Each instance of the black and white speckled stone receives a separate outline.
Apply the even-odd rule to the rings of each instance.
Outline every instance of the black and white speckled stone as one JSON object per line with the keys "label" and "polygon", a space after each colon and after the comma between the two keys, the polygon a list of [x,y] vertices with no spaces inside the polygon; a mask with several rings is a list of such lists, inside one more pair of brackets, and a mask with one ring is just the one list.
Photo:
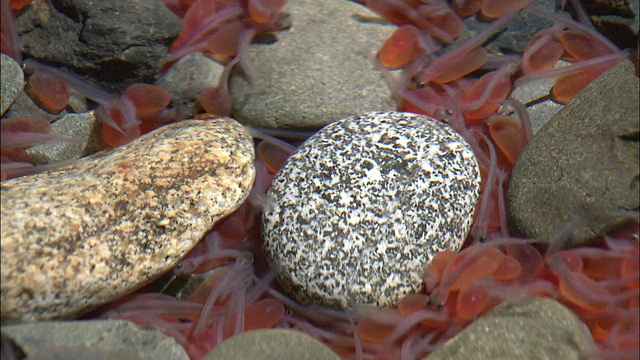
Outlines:
{"label": "black and white speckled stone", "polygon": [[474,155],[465,140],[446,124],[421,115],[395,112],[375,112],[341,120],[325,127],[299,148],[288,160],[275,178],[269,191],[270,202],[263,219],[263,247],[268,260],[279,265],[278,282],[299,301],[343,308],[358,304],[392,305],[403,295],[420,289],[424,269],[434,255],[441,250],[459,250],[469,230],[480,189],[480,171]]}

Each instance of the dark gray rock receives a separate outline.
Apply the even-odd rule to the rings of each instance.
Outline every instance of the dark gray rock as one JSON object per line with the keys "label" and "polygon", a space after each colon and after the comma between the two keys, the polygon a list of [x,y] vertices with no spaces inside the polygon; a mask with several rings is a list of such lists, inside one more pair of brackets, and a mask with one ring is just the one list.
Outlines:
{"label": "dark gray rock", "polygon": [[[487,42],[485,48],[491,53],[508,55],[523,51],[527,42],[539,31],[551,26],[551,21],[543,18],[530,12],[525,9],[517,14],[499,35]],[[463,19],[463,25],[464,29],[460,37],[451,45],[443,48],[439,53],[443,53],[459,46],[478,34],[491,25],[492,22],[483,19],[477,14]],[[534,5],[538,8],[553,12],[555,8],[555,0],[536,0]]]}
{"label": "dark gray rock", "polygon": [[589,14],[592,22],[596,29],[621,48],[638,48],[639,5],[639,0],[584,0],[583,4],[586,10]]}
{"label": "dark gray rock", "polygon": [[4,54],[1,54],[1,64],[0,62],[1,76],[0,83],[1,87],[0,94],[1,100],[0,115],[3,115],[15,100],[24,87],[24,74],[19,64],[10,57]]}
{"label": "dark gray rock", "polygon": [[203,360],[252,360],[256,359],[267,360],[338,360],[341,358],[330,349],[319,341],[310,336],[296,330],[282,329],[270,329],[266,330],[255,330],[239,334],[224,341],[203,357]]}
{"label": "dark gray rock", "polygon": [[595,345],[587,327],[579,318],[568,309],[556,301],[543,298],[532,298],[511,304],[505,303],[498,306],[481,318],[474,322],[462,332],[448,341],[440,348],[428,356],[428,360],[460,359],[471,360],[510,360],[515,359],[540,360],[547,359],[580,360],[588,358],[588,354],[593,352]]}
{"label": "dark gray rock", "polygon": [[239,76],[232,76],[229,89],[233,99],[233,115],[242,123],[257,127],[313,129],[346,117],[369,111],[388,111],[396,109],[396,102],[392,97],[391,91],[374,64],[372,59],[384,41],[397,27],[393,25],[381,23],[376,15],[363,6],[347,1],[289,0],[283,11],[290,13],[293,24],[291,29],[277,34],[278,41],[272,44],[258,44],[250,46],[248,54],[249,60],[255,67],[256,77],[254,83],[249,83]]}
{"label": "dark gray rock", "polygon": [[375,112],[347,118],[328,125],[306,141],[288,160],[273,180],[268,194],[270,201],[263,218],[263,246],[267,260],[280,266],[277,281],[301,303],[313,302],[333,307],[347,308],[357,303],[392,307],[402,295],[420,290],[425,267],[437,252],[444,250],[459,251],[469,230],[478,196],[480,183],[479,167],[473,153],[464,139],[445,123],[420,115],[396,112]]}
{"label": "dark gray rock", "polygon": [[111,90],[121,91],[130,84],[140,82],[152,83],[160,69],[161,63],[169,47],[181,31],[181,20],[171,12],[158,0],[108,0],[102,1],[80,0],[62,0],[58,1],[36,0],[17,19],[19,30],[24,46],[24,56],[34,58],[42,62],[71,71],[81,76],[86,80],[95,82]]}
{"label": "dark gray rock", "polygon": [[576,221],[575,228],[569,240],[571,245],[583,244],[603,234],[618,231],[638,221],[629,215],[629,211],[637,211],[639,206],[639,137],[638,80],[635,76],[633,64],[627,61],[615,66],[588,86],[541,128],[524,150],[514,167],[507,195],[507,206],[510,223],[514,230],[522,235],[547,241],[552,235],[561,231],[572,221]]}
{"label": "dark gray rock", "polygon": [[29,359],[48,360],[145,360],[188,360],[189,358],[183,348],[172,338],[157,329],[136,326],[130,322],[122,320],[92,320],[88,321],[71,321],[49,322],[3,326],[2,331]]}

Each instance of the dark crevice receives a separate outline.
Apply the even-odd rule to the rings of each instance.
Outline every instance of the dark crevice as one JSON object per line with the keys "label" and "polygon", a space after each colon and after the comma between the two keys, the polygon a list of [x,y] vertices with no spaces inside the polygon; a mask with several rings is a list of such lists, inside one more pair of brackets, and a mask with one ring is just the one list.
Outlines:
{"label": "dark crevice", "polygon": [[640,133],[639,131],[636,131],[625,134],[619,135],[618,136],[619,138],[624,141],[639,142],[640,142]]}

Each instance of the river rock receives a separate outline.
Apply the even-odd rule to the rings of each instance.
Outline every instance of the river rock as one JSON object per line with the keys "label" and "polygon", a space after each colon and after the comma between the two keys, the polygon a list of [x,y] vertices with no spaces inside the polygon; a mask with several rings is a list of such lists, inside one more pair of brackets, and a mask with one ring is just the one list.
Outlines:
{"label": "river rock", "polygon": [[161,68],[161,63],[173,41],[178,37],[182,27],[181,20],[157,0],[64,0],[56,1],[34,0],[17,18],[20,36],[24,46],[24,56],[34,58],[42,62],[73,72],[88,81],[94,82],[106,88],[117,91],[123,91],[128,85],[141,82],[152,83]]}
{"label": "river rock", "polygon": [[84,140],[78,143],[70,142],[59,142],[34,146],[26,149],[27,154],[31,157],[31,161],[34,165],[54,163],[67,160],[76,159],[93,154],[108,147],[104,142],[102,135],[102,124],[95,116],[93,111],[81,113],[70,113],[52,123],[52,133],[54,134]]}
{"label": "river rock", "polygon": [[328,125],[306,141],[288,160],[273,180],[268,195],[269,201],[263,217],[263,247],[268,261],[281,267],[276,280],[301,303],[319,303],[330,307],[347,308],[355,304],[392,305],[403,295],[420,289],[425,268],[435,253],[444,250],[459,250],[469,230],[479,193],[480,175],[478,164],[466,141],[447,124],[421,115],[396,112],[376,112],[347,118]]}
{"label": "river rock", "polygon": [[516,359],[539,360],[550,359],[579,360],[588,358],[588,354],[593,354],[595,347],[590,333],[586,325],[570,310],[554,300],[543,298],[532,298],[513,303],[503,303],[473,323],[426,358],[430,360],[458,359],[481,360],[503,360]]}
{"label": "river rock", "polygon": [[1,98],[0,115],[3,115],[15,100],[24,87],[24,74],[19,64],[10,57],[3,53],[1,55],[1,78],[0,84],[1,88],[0,93]]}
{"label": "river rock", "polygon": [[61,170],[6,181],[1,184],[1,260],[1,286],[2,320],[30,321],[73,317],[143,286],[174,266],[195,245],[217,220],[234,211],[248,195],[254,179],[254,143],[239,123],[229,117],[205,120],[188,120],[165,126],[121,147],[95,154]]}
{"label": "river rock", "polygon": [[199,94],[205,89],[218,86],[224,67],[207,56],[201,53],[193,53],[185,56],[180,59],[167,70],[154,84],[166,90],[172,95],[172,106],[186,105],[191,106],[197,103]]}
{"label": "river rock", "polygon": [[28,359],[49,360],[189,360],[184,349],[172,338],[168,336],[158,329],[143,327],[139,327],[128,321],[120,320],[92,320],[88,321],[61,321],[3,326],[2,331]]}
{"label": "river rock", "polygon": [[291,14],[292,24],[291,29],[277,33],[278,40],[271,44],[253,44],[247,53],[249,61],[255,68],[256,77],[251,83],[239,76],[232,76],[230,83],[234,116],[243,123],[257,127],[284,128],[290,127],[300,129],[318,128],[333,121],[368,111],[396,110],[396,101],[392,98],[391,91],[372,60],[381,45],[397,26],[381,21],[379,17],[365,7],[349,1],[315,0],[289,0],[283,11]]}
{"label": "river rock", "polygon": [[[553,235],[562,231],[572,222],[574,227],[567,242],[572,245],[585,244],[601,235],[621,230],[636,222],[640,199],[639,138],[638,78],[634,75],[634,65],[626,61],[615,66],[589,85],[542,127],[523,151],[514,167],[507,194],[507,207],[510,224],[514,230],[524,236],[549,241]],[[634,210],[636,215],[630,216]]]}
{"label": "river rock", "polygon": [[256,359],[267,360],[340,360],[339,356],[325,345],[319,341],[308,335],[296,330],[286,329],[265,329],[251,331],[239,334],[228,339],[217,346],[210,352],[204,356],[203,360],[226,360],[230,359],[239,360],[252,360]]}

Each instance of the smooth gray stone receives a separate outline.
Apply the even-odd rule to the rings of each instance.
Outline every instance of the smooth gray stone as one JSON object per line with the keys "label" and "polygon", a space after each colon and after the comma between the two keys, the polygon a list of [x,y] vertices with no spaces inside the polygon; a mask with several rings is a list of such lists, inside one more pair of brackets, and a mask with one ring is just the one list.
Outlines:
{"label": "smooth gray stone", "polygon": [[173,338],[164,334],[161,330],[144,327],[139,327],[128,321],[120,320],[89,320],[87,321],[70,321],[48,322],[3,326],[2,331],[29,359],[48,360],[100,360],[104,359],[123,360],[190,360],[185,351]]}
{"label": "smooth gray stone", "polygon": [[618,231],[636,222],[639,205],[639,113],[638,82],[632,62],[626,61],[615,66],[588,86],[541,128],[522,153],[514,167],[507,195],[507,208],[511,226],[515,231],[524,236],[548,241],[553,235],[562,231],[572,222],[575,226],[568,240],[570,245],[584,244],[601,235]]}
{"label": "smooth gray stone", "polygon": [[204,357],[203,360],[253,360],[257,359],[264,360],[338,360],[341,358],[330,349],[319,341],[310,336],[296,330],[282,329],[266,329],[264,330],[255,330],[239,334],[228,339],[217,346]]}
{"label": "smooth gray stone", "polygon": [[256,76],[253,84],[238,76],[232,76],[229,86],[234,106],[233,111],[234,117],[245,124],[258,127],[283,128],[291,127],[302,129],[318,128],[337,120],[368,111],[388,111],[396,109],[396,101],[392,98],[391,91],[373,62],[373,58],[385,40],[397,27],[393,25],[381,23],[379,17],[363,6],[347,1],[323,0],[289,0],[283,11],[290,13],[293,24],[291,29],[277,33],[277,42],[270,44],[257,44],[250,47],[248,53],[249,62],[255,67]]}
{"label": "smooth gray stone", "polygon": [[543,298],[530,298],[513,304],[505,303],[498,306],[476,321],[423,360],[447,360],[454,359],[477,360],[511,360],[516,359],[539,360],[557,359],[568,360],[584,360],[596,348],[586,325],[570,310],[554,300]]}

